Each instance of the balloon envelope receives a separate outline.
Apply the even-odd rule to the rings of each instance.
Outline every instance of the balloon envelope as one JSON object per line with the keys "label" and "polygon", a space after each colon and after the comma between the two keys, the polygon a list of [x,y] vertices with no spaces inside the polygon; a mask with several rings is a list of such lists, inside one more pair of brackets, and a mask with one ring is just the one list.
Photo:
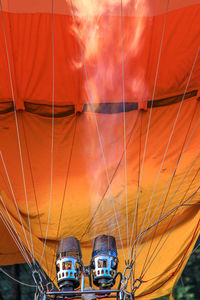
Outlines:
{"label": "balloon envelope", "polygon": [[9,227],[42,266],[51,279],[55,278],[55,263],[58,241],[65,236],[74,236],[80,240],[84,263],[89,264],[91,256],[93,239],[100,234],[110,234],[116,237],[119,257],[119,268],[122,273],[133,246],[134,276],[144,281],[136,293],[137,298],[147,299],[169,294],[180,276],[199,234],[199,156],[200,124],[199,80],[200,10],[199,1],[157,1],[124,1],[122,13],[119,1],[102,1],[101,5],[95,6],[93,1],[76,1],[73,7],[69,1],[56,1],[53,10],[50,1],[34,2],[36,1],[2,1],[2,12],[0,23],[1,54],[0,59],[0,142],[1,159],[0,163],[1,223],[0,264],[22,263],[24,259],[5,224]]}

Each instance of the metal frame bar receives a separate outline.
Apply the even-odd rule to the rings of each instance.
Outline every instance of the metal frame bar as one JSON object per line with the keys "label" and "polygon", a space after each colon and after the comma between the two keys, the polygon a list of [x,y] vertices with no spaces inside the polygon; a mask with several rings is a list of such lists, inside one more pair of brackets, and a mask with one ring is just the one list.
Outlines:
{"label": "metal frame bar", "polygon": [[72,291],[56,291],[48,292],[43,294],[43,300],[52,299],[68,299],[67,296],[69,296],[69,298],[76,299],[81,299],[81,296],[84,294],[95,294],[95,295],[97,299],[99,295],[102,298],[102,296],[105,295],[103,298],[117,298],[117,293],[118,295],[120,294],[120,290],[116,290],[118,289],[114,290],[98,290]]}

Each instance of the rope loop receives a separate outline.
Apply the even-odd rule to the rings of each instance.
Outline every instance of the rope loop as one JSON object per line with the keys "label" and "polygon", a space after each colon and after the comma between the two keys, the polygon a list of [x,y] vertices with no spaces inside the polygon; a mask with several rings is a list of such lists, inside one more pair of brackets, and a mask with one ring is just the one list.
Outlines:
{"label": "rope loop", "polygon": [[132,263],[128,265],[126,265],[122,278],[121,284],[122,290],[126,290],[128,282],[131,276],[133,270],[132,267],[133,266]]}
{"label": "rope loop", "polygon": [[140,287],[143,282],[141,278],[137,278],[139,279],[135,279],[133,283],[133,290],[135,293],[135,289],[136,290]]}
{"label": "rope loop", "polygon": [[47,283],[46,285],[46,289],[49,293],[50,292],[54,290],[54,286],[53,281],[52,283],[51,281]]}
{"label": "rope loop", "polygon": [[42,284],[43,280],[42,282],[42,277],[39,271],[35,270],[32,272],[32,276],[35,283],[40,294],[42,294],[44,291],[43,282]]}

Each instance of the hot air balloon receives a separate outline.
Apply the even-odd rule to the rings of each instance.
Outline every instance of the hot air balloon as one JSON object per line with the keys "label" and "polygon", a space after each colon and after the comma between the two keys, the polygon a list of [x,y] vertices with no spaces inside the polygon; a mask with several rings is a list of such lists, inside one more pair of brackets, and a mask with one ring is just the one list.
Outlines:
{"label": "hot air balloon", "polygon": [[[199,235],[200,225],[199,199],[200,159],[200,112],[199,89],[200,67],[200,0],[194,0],[120,0],[60,0],[27,1],[0,0],[0,209],[1,223],[0,264],[5,265],[25,262],[29,265],[40,294],[48,296],[48,287],[52,284],[62,288],[56,274],[59,270],[62,261],[64,267],[78,264],[77,271],[71,275],[64,273],[65,283],[73,289],[77,288],[84,266],[90,266],[94,283],[101,288],[117,289],[120,280],[119,288],[124,297],[140,299],[152,299],[171,293],[184,268]],[[97,257],[109,255],[109,260],[103,259],[99,268],[104,271],[104,260],[109,264],[110,279],[102,280],[96,272]],[[76,257],[69,260],[71,248],[75,247]],[[41,283],[48,274],[47,287]],[[117,272],[122,275],[112,281]],[[61,252],[62,245],[66,245],[66,249]],[[69,284],[65,276],[71,276]],[[95,297],[103,297],[97,293]]]}

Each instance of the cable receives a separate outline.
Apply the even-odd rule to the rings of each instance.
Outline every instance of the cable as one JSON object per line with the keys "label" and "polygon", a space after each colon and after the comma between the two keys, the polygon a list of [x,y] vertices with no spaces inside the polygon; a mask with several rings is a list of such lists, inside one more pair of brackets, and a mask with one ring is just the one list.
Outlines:
{"label": "cable", "polygon": [[[158,181],[163,165],[164,162],[167,154],[168,150],[176,125],[180,113],[181,107],[182,107],[184,98],[188,88],[193,71],[197,60],[197,58],[199,54],[200,47],[198,47],[198,49],[194,59],[190,73],[182,99],[176,116],[173,126],[168,142],[161,164],[156,181],[148,206],[143,223],[141,231],[143,230],[143,228],[148,212],[150,208],[151,201],[152,201],[156,186],[157,186]],[[161,198],[159,202],[159,203],[156,208],[156,211],[161,201]],[[173,176],[177,168],[177,165],[173,174]]]}
{"label": "cable", "polygon": [[122,52],[122,88],[123,96],[122,94],[123,102],[123,118],[124,124],[123,122],[124,136],[124,163],[125,165],[124,170],[125,180],[125,184],[126,210],[126,216],[127,242],[127,248],[128,250],[129,242],[129,229],[128,222],[128,205],[127,186],[127,163],[126,144],[126,124],[125,105],[125,89],[124,70],[124,46],[123,39],[124,41],[123,26],[123,0],[121,0],[121,34]]}
{"label": "cable", "polygon": [[[169,205],[171,201],[171,198],[168,202],[167,207],[165,207],[165,206],[169,192],[170,188],[171,188],[172,182],[176,173],[176,171],[178,167],[180,160],[185,152],[193,134],[194,130],[193,131],[185,148],[184,150],[184,145],[185,145],[188,134],[191,127],[192,122],[194,118],[194,116],[196,112],[196,108],[197,104],[196,104],[191,120],[187,131],[186,134],[182,147],[181,151],[179,155],[178,162],[177,160],[176,166],[172,175],[170,179],[170,183],[167,194],[164,201],[160,214],[160,215],[159,219],[163,213]],[[144,264],[143,269],[144,267],[146,262],[150,251],[153,243],[154,237],[157,231],[157,228],[155,228],[154,235],[151,240],[151,244],[150,244],[149,248]],[[161,170],[161,168],[158,176],[159,177]],[[157,209],[159,205],[157,205],[156,209],[157,211]],[[153,217],[155,214],[155,209],[154,212]],[[199,119],[197,122],[198,123]],[[166,187],[165,190],[166,192]],[[161,202],[160,200],[159,203]],[[196,129],[196,126],[195,127]],[[151,198],[152,200],[152,197]],[[162,197],[161,198],[162,200]],[[144,225],[144,222],[143,223]]]}
{"label": "cable", "polygon": [[[194,161],[195,163],[200,154],[200,151],[199,153],[193,162],[191,167],[189,169],[187,173],[184,177],[182,181],[179,185],[177,189],[171,199],[170,197],[170,201],[173,197],[174,198],[175,195],[182,184],[184,180],[186,177],[186,176],[192,167],[194,163]],[[193,196],[194,194],[195,196],[198,191],[200,187],[200,185],[196,190],[192,195]],[[199,171],[199,169],[198,169],[194,177],[194,179],[195,179]],[[145,244],[145,242],[143,246],[144,248]],[[185,195],[183,198],[184,200]],[[192,181],[193,183],[193,180]]]}
{"label": "cable", "polygon": [[[143,171],[144,162],[146,153],[148,138],[149,133],[150,129],[150,125],[152,113],[152,111],[154,100],[157,83],[158,74],[159,70],[161,56],[164,38],[164,36],[166,25],[168,9],[169,4],[169,0],[167,2],[166,8],[165,17],[164,21],[162,34],[160,47],[157,65],[153,91],[151,105],[149,117],[147,130],[145,142],[144,150],[141,168],[140,175],[138,193],[137,191],[136,205],[135,209],[134,218],[132,226],[132,231],[131,236],[130,245],[132,244],[133,234],[135,225],[136,213],[138,205],[139,200],[139,196],[141,183]],[[129,260],[131,249],[130,249],[128,257],[128,261]]]}
{"label": "cable", "polygon": [[0,271],[9,278],[14,281],[18,283],[19,284],[33,288],[34,288],[38,287],[35,285],[31,285],[20,281],[16,279],[10,275],[5,271],[1,268],[0,267]]}
{"label": "cable", "polygon": [[17,211],[24,234],[26,241],[31,257],[33,260],[34,261],[31,251],[30,246],[28,241],[26,232],[24,226],[24,225],[22,221],[21,213],[20,213],[19,209],[15,196],[13,189],[8,173],[4,159],[2,154],[0,150],[0,155],[3,165],[6,175],[8,181],[12,196],[14,202],[16,207]]}
{"label": "cable", "polygon": [[114,200],[112,193],[112,190],[110,184],[110,178],[108,172],[105,156],[102,143],[101,137],[97,120],[96,115],[94,108],[93,102],[92,101],[93,97],[92,96],[92,92],[90,87],[88,75],[85,63],[85,61],[82,46],[76,19],[75,14],[74,7],[72,1],[73,0],[70,0],[73,17],[77,33],[78,41],[80,49],[82,59],[84,67],[85,77],[86,75],[86,80],[90,97],[90,101],[89,105],[90,105],[95,118],[95,122],[97,130],[100,147],[102,153],[103,163],[105,168],[106,176],[109,187],[110,192],[110,196],[115,217],[115,221],[117,226],[119,236],[123,254],[125,261],[125,256],[122,238],[121,235],[119,224],[116,210]]}
{"label": "cable", "polygon": [[[191,201],[196,194],[200,188],[200,185],[196,190],[185,202],[189,201],[188,200],[189,198]],[[136,260],[139,256],[143,249],[145,245],[144,243],[143,247],[142,247],[137,255],[135,255],[135,258],[133,262],[134,264]],[[148,241],[151,236],[151,235],[153,232],[153,230],[147,239],[146,242]],[[179,219],[180,219],[186,209],[185,207],[185,210],[183,210],[182,214],[181,214]],[[157,222],[161,222],[159,220],[155,223],[156,226]],[[150,226],[148,230],[151,228]],[[172,213],[174,210],[173,208],[173,210]],[[146,232],[145,230],[144,233]],[[177,208],[179,208],[178,206]],[[134,259],[134,256],[133,257]]]}
{"label": "cable", "polygon": [[[109,185],[108,185],[104,192],[102,197],[95,211],[90,220],[86,229],[82,235],[80,239],[80,242],[87,232],[89,232],[90,227],[102,203],[109,188]],[[118,171],[122,161],[124,153],[124,150],[122,154],[122,155],[117,165],[116,169],[115,169],[111,178],[110,183],[112,183]],[[137,117],[130,133],[128,142],[127,143],[127,149],[128,147],[130,142],[133,134],[135,130],[139,117],[139,115],[137,115]]]}
{"label": "cable", "polygon": [[[178,266],[180,263],[177,263],[177,264],[163,272],[156,276],[147,280],[147,282],[154,280],[168,272]],[[183,262],[189,258],[187,257],[190,257],[196,250],[200,248],[200,243],[199,243],[190,254],[184,257]]]}
{"label": "cable", "polygon": [[19,241],[18,241],[12,230],[10,225],[3,214],[0,208],[0,217],[6,228],[10,234],[17,246],[19,250],[23,256],[25,260],[31,269],[32,267],[31,263],[26,253],[23,249],[22,245],[20,243],[20,237],[18,237]]}
{"label": "cable", "polygon": [[[183,264],[183,263],[188,256],[190,256],[189,254],[187,257],[187,253],[195,237],[195,235],[200,224],[200,220],[199,220],[194,232],[191,240],[189,244],[186,249],[186,250],[180,262],[176,265],[177,267],[175,271],[171,274],[170,275],[166,280],[162,281],[162,283],[151,291],[146,293],[147,294],[143,294],[143,296],[146,296],[154,292],[159,289],[166,284],[169,280],[174,278],[174,276],[180,269]],[[161,275],[165,273],[169,271],[171,269],[167,270],[161,274]],[[151,280],[146,280],[148,281],[142,281],[144,282],[148,282]],[[156,278],[161,276],[160,275],[158,276],[154,277]]]}
{"label": "cable", "polygon": [[52,202],[53,184],[53,169],[54,165],[53,165],[54,145],[54,125],[55,127],[54,121],[54,117],[55,113],[54,109],[55,95],[55,58],[54,39],[54,24],[53,20],[54,12],[54,0],[52,0],[51,22],[52,30],[52,127],[51,138],[52,136],[51,143],[51,173],[50,192],[50,196],[49,209],[47,225],[46,231],[44,244],[42,253],[39,264],[41,265],[43,258],[47,240],[48,230],[50,221],[51,207]]}
{"label": "cable", "polygon": [[[165,188],[163,194],[162,194],[160,199],[148,224],[147,227],[149,227],[154,216],[165,193],[172,179],[179,164],[190,142],[193,135],[197,128],[197,126],[199,123],[200,117],[197,121],[197,122],[194,129],[193,130],[191,135],[179,160]],[[163,212],[165,212],[171,201],[175,196],[177,192],[181,186],[184,180],[191,169],[193,165],[196,161],[199,155],[200,155],[200,151],[193,161],[190,167],[186,173],[178,187],[173,195],[168,202],[168,204]],[[138,248],[139,248],[143,240],[142,238],[137,247]],[[162,215],[161,216],[162,218]]]}
{"label": "cable", "polygon": [[[4,208],[6,211],[13,228],[14,232],[15,232],[17,237],[18,237],[19,242],[18,242],[21,248],[21,250],[20,249],[18,250],[23,251],[25,255],[27,258],[28,261],[29,259],[26,252],[28,250],[26,250],[24,245],[16,229],[16,228],[13,223],[10,213],[8,211],[2,196],[0,194],[0,199],[2,203]],[[7,183],[4,178],[1,172],[0,173],[1,177],[7,189],[8,195],[9,193],[11,200],[12,198],[12,196],[9,190]],[[8,224],[9,224],[5,217],[3,215],[1,211],[2,216],[1,218],[3,217],[7,223]],[[28,266],[31,267],[32,267],[31,264]],[[18,209],[18,206],[15,207]],[[18,214],[20,217],[19,211]],[[21,224],[23,227],[22,221]],[[0,154],[1,156],[1,151]],[[30,263],[30,261],[28,262]],[[5,223],[4,224],[5,226]],[[26,261],[26,258],[25,259]]]}
{"label": "cable", "polygon": [[[71,163],[73,151],[73,147],[74,145],[76,132],[77,126],[77,119],[76,117],[74,127],[74,131],[72,139],[71,150],[69,155],[69,159],[67,169],[65,181],[63,196],[62,200],[61,209],[58,225],[57,231],[56,238],[55,240],[57,241],[60,229],[61,222],[63,210],[65,197],[66,196],[66,192],[68,183],[69,174]],[[57,244],[54,249],[53,260],[52,259],[52,264],[50,272],[50,274],[52,274],[54,258],[55,258],[56,254],[55,251],[56,253]]]}
{"label": "cable", "polygon": [[[30,236],[31,245],[32,249],[33,257],[32,255],[33,262],[35,265],[34,255],[34,251],[32,237],[31,225],[30,220],[28,203],[26,186],[26,182],[25,178],[23,162],[22,154],[21,143],[20,139],[18,122],[17,115],[16,107],[15,102],[14,90],[12,77],[10,61],[9,57],[8,46],[7,42],[5,26],[3,12],[2,5],[2,1],[0,0],[0,6],[2,21],[3,26],[4,38],[5,43],[7,60],[9,72],[10,83],[12,95],[12,99],[13,103],[15,120],[16,125],[17,137],[19,150],[20,156],[20,160],[22,173],[24,190],[25,195],[26,209],[27,209],[28,221]],[[27,243],[30,251],[31,252],[29,243]]]}
{"label": "cable", "polygon": [[[166,242],[168,238],[169,238],[176,226],[178,222],[181,219],[182,215],[178,218],[178,219],[174,226],[172,228],[169,232],[169,234],[167,236],[165,240],[162,244],[160,248],[149,265],[146,269],[144,273],[143,272],[143,276],[144,276],[150,267],[157,256]],[[200,189],[200,185],[198,189],[198,190]]]}
{"label": "cable", "polygon": [[[36,205],[38,219],[39,223],[40,231],[42,239],[43,241],[43,235],[41,222],[39,210],[37,197],[36,193],[36,189],[34,180],[32,167],[31,162],[29,150],[28,145],[27,137],[25,128],[23,119],[23,115],[21,115],[21,121],[24,135],[24,139],[27,152],[27,156],[30,170],[31,179],[33,187],[34,197]],[[46,254],[45,252],[45,257],[46,265],[48,273],[49,273],[47,259]]]}
{"label": "cable", "polygon": [[[200,170],[200,169],[198,169],[193,178],[186,191],[181,201],[180,202],[180,206],[182,206],[182,203],[184,207],[184,201],[183,201],[187,194],[190,188],[197,176]],[[171,223],[176,215],[177,211],[176,209],[174,212],[174,214],[168,224],[165,230],[166,231],[167,231]],[[163,237],[161,235],[161,237],[155,248],[153,252],[154,253],[158,247]],[[192,195],[192,196],[189,197],[192,198],[193,198],[199,190],[200,189],[200,185]],[[188,207],[188,204],[187,205]],[[152,258],[152,255],[151,256]],[[150,259],[149,260],[150,262]]]}
{"label": "cable", "polygon": [[[200,206],[200,203],[194,203],[190,204],[188,203],[186,203],[181,204],[175,207],[167,213],[164,216],[154,223],[147,228],[141,233],[140,233],[134,242],[135,244],[137,240],[143,235],[155,226],[162,222],[163,221],[170,216],[173,212],[178,210],[180,208],[185,206],[189,207],[196,206]],[[194,195],[191,195],[193,196],[190,196],[191,199]],[[185,200],[188,201],[188,200],[189,199]],[[152,231],[151,234],[153,233]],[[135,265],[135,260],[134,263]],[[195,193],[196,195],[196,192]]]}

